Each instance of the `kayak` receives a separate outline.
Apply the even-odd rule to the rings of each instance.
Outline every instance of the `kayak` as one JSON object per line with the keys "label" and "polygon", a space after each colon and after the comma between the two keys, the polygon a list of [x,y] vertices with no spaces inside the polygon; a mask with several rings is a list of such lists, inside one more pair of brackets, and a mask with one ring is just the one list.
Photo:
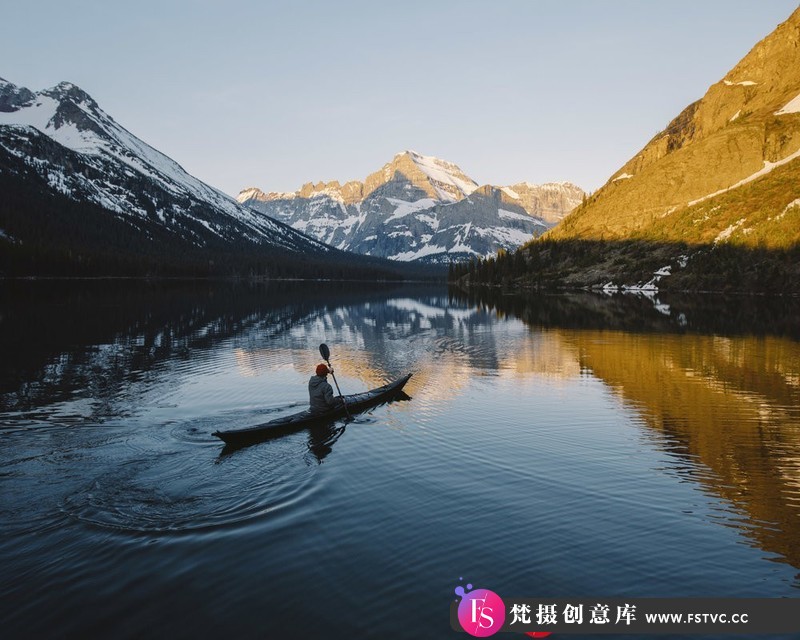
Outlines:
{"label": "kayak", "polygon": [[[260,425],[239,429],[213,432],[213,435],[221,439],[228,445],[243,445],[259,441],[274,435],[298,430],[320,424],[325,424],[347,415],[346,411],[343,405],[318,414],[307,410],[276,419]],[[380,387],[361,393],[344,396],[348,410],[351,415],[362,412],[372,407],[398,398],[403,395],[402,389],[413,374],[409,374],[399,379]]]}

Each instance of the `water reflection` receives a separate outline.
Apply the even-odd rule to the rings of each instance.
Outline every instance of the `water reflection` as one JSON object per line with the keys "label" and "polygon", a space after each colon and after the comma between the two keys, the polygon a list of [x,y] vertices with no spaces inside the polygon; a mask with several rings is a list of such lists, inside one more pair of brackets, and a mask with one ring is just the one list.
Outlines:
{"label": "water reflection", "polygon": [[[27,632],[80,611],[102,583],[111,617],[120,620],[141,602],[152,603],[154,618],[163,619],[167,605],[152,597],[154,584],[166,598],[180,598],[176,584],[216,582],[246,637],[262,624],[261,608],[247,599],[280,581],[296,614],[312,596],[323,602],[328,583],[310,581],[308,575],[333,576],[354,599],[334,615],[362,604],[354,629],[367,619],[388,636],[399,627],[382,619],[407,620],[406,603],[387,607],[398,590],[428,599],[413,605],[423,611],[440,579],[452,594],[452,572],[479,555],[491,571],[514,573],[521,565],[525,579],[549,576],[548,586],[585,584],[654,592],[665,584],[706,594],[713,579],[741,596],[752,577],[767,595],[786,594],[788,566],[764,564],[764,557],[800,568],[800,366],[797,301],[663,297],[655,299],[587,294],[469,297],[442,288],[349,286],[330,284],[133,283],[20,283],[0,288],[0,429],[5,441],[0,453],[0,550],[9,579],[0,595],[27,593],[15,620]],[[255,425],[304,408],[320,341],[328,343],[343,393],[364,392],[410,371],[412,403],[394,403],[346,424],[341,420],[225,455],[211,432]],[[434,612],[410,632],[424,638],[441,614]],[[57,601],[40,588],[49,579],[65,585]],[[484,524],[474,515],[488,503],[498,519]],[[72,636],[87,635],[84,622],[72,620]],[[270,611],[287,625],[303,617]],[[535,565],[523,565],[536,538]],[[697,566],[719,542],[720,554]],[[197,599],[188,595],[183,610],[192,611]],[[436,576],[419,591],[419,576]],[[597,557],[597,540],[604,543],[604,557]],[[98,566],[97,547],[108,556]]]}
{"label": "water reflection", "polygon": [[672,293],[628,294],[612,294],[581,292],[539,293],[527,295],[508,295],[496,290],[484,290],[468,292],[450,288],[451,300],[492,311],[502,316],[509,315],[520,319],[535,328],[605,329],[636,332],[693,333],[721,335],[760,335],[783,336],[800,339],[800,298],[791,296],[751,296],[693,295]]}
{"label": "water reflection", "polygon": [[322,464],[325,458],[331,453],[333,446],[336,442],[343,434],[346,428],[345,424],[330,423],[332,424],[314,426],[308,429],[309,433],[308,444],[309,451],[313,454],[318,464]]}
{"label": "water reflection", "polygon": [[[576,367],[604,381],[628,407],[642,416],[647,429],[642,435],[682,461],[665,470],[702,485],[707,492],[733,505],[733,516],[727,507],[720,514],[720,523],[741,529],[756,546],[800,569],[800,344],[797,340],[797,300],[673,300],[666,315],[661,302],[629,296],[604,297],[587,294],[568,296],[553,303],[540,297],[472,299],[472,303],[523,318],[533,328],[549,336],[560,352],[575,358]],[[624,331],[631,323],[644,327],[649,331]],[[712,331],[723,328],[728,335],[716,335]],[[530,363],[530,355],[519,354]]]}
{"label": "water reflection", "polygon": [[[371,307],[369,301],[381,302],[393,287],[302,283],[264,285],[154,282],[43,282],[7,283],[0,287],[0,351],[4,355],[0,373],[0,409],[39,420],[55,414],[60,422],[96,422],[126,414],[124,407],[159,384],[167,384],[162,365],[169,362],[195,375],[210,365],[206,357],[218,346],[230,340],[242,373],[255,375],[274,368],[277,348],[285,347],[291,355],[279,365],[312,370],[317,357],[309,347],[308,336],[335,335],[348,342],[349,348],[359,355],[366,344],[377,345],[392,338],[373,326],[371,336],[364,330]],[[376,371],[388,363],[378,362],[361,368],[366,380],[384,380]],[[400,314],[386,320],[392,327],[408,327],[408,319]],[[68,403],[72,414],[61,412],[60,403]],[[353,313],[347,312],[349,301],[359,302]],[[76,401],[76,395],[86,399],[82,404]],[[40,413],[45,406],[51,414]]]}
{"label": "water reflection", "polygon": [[[371,416],[374,407],[366,413],[359,414],[344,422],[336,421],[321,425],[315,425],[307,429],[308,433],[308,448],[318,464],[322,464],[326,457],[332,452],[334,444],[341,438],[349,424],[362,425],[376,422]],[[385,404],[393,404],[399,402],[407,402],[413,398],[401,390]],[[225,449],[232,453],[235,448],[226,445]]]}

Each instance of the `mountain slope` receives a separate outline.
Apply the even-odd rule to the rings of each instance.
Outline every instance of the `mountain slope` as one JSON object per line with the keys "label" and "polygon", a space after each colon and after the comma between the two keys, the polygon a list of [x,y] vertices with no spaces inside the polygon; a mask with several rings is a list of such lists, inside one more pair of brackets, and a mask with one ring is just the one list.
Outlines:
{"label": "mountain slope", "polygon": [[660,289],[776,293],[800,293],[800,8],[755,47],[699,100],[688,106],[599,189],[554,228],[511,255],[451,269],[450,279],[466,284],[484,283],[539,288],[599,288],[609,293],[627,291],[652,297]]}
{"label": "mountain slope", "polygon": [[800,8],[758,44],[722,79],[711,86],[703,98],[687,107],[583,205],[547,236],[552,239],[639,239],[696,244],[731,243],[745,247],[788,248],[800,242],[800,56]]}
{"label": "mountain slope", "polygon": [[527,240],[544,232],[580,202],[584,194],[579,188],[567,183],[537,186],[526,183],[509,187],[480,186],[452,163],[411,151],[398,154],[388,163],[362,181],[305,184],[295,193],[265,193],[255,187],[243,190],[237,199],[246,205],[338,248],[368,255],[380,256],[402,261],[445,262],[477,256],[493,255],[500,249],[514,249]]}
{"label": "mountain slope", "polygon": [[[291,263],[306,275],[313,275],[329,263],[340,269],[351,261],[359,269],[384,269],[388,266],[344,254],[275,220],[255,212],[188,174],[183,168],[118,125],[86,92],[67,82],[37,93],[0,79],[0,179],[3,185],[3,198],[0,204],[0,244],[6,245],[2,269],[9,273],[37,273],[37,263],[57,272],[57,264],[75,263],[79,255],[81,274],[113,265],[125,271],[140,263],[134,272],[148,272],[157,264],[180,269],[181,262],[192,273],[217,272],[222,262],[226,271],[292,274]],[[315,262],[317,268],[309,273],[308,262]],[[92,269],[85,265],[93,259]]]}
{"label": "mountain slope", "polygon": [[[0,145],[8,154],[24,159],[58,192],[94,203],[124,218],[148,220],[164,225],[202,245],[209,241],[208,234],[226,241],[248,240],[257,244],[270,244],[293,250],[328,251],[325,247],[241,206],[225,195],[191,176],[176,163],[134,136],[101,110],[93,99],[73,84],[64,82],[51,89],[34,93],[0,79]],[[198,234],[196,226],[203,226],[208,233]],[[82,168],[75,171],[76,163]]]}

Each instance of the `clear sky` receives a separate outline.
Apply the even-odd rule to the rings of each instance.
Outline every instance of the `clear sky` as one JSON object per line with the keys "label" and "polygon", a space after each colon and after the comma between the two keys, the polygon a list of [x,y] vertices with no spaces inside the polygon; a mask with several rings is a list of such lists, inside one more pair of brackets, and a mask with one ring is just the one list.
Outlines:
{"label": "clear sky", "polygon": [[568,180],[593,191],[688,104],[695,100],[798,6],[796,0],[548,0],[258,1],[46,1],[28,0],[3,3],[0,24],[0,77],[37,91],[67,79],[83,87],[121,124],[207,182],[233,195],[246,186],[291,192],[307,181],[362,179],[406,148],[452,161],[480,183],[504,184]]}

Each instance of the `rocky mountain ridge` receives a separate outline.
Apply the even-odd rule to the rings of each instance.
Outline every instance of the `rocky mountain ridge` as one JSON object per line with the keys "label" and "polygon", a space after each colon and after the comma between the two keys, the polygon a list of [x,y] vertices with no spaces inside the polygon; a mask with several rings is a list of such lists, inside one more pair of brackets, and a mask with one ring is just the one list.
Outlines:
{"label": "rocky mountain ridge", "polygon": [[471,266],[452,267],[450,279],[463,283],[544,288],[597,288],[611,295],[621,292],[652,297],[666,315],[672,312],[659,304],[656,295],[660,290],[750,292],[785,295],[800,293],[800,8],[759,43],[699,100],[688,106],[611,177],[606,184],[575,209],[561,224],[513,254]]}
{"label": "rocky mountain ridge", "polygon": [[543,185],[524,183],[504,187],[480,186],[455,164],[411,151],[396,154],[391,161],[362,181],[306,183],[294,193],[264,192],[254,187],[243,190],[236,198],[239,202],[340,249],[403,261],[445,262],[492,255],[501,249],[512,250],[551,227],[582,201],[585,192],[570,183],[554,183]]}
{"label": "rocky mountain ridge", "polygon": [[47,254],[48,269],[57,269],[56,264],[72,264],[83,273],[89,273],[87,264],[101,256],[106,267],[125,254],[127,268],[133,264],[201,265],[201,273],[214,273],[214,262],[227,261],[231,271],[254,270],[263,275],[277,266],[317,261],[321,264],[335,263],[338,271],[349,261],[369,270],[362,257],[346,255],[276,220],[253,211],[187,173],[179,164],[132,134],[101,109],[94,99],[74,84],[64,82],[38,93],[0,79],[0,177],[4,197],[0,204],[0,243],[4,249],[1,269],[14,273],[23,261],[34,274]]}
{"label": "rocky mountain ridge", "polygon": [[687,107],[618,171],[565,223],[547,235],[552,238],[609,239],[639,238],[704,244],[729,243],[753,247],[787,247],[800,241],[800,209],[795,201],[800,197],[797,178],[800,168],[800,50],[800,8],[755,47],[719,81],[712,84],[704,96]]}

